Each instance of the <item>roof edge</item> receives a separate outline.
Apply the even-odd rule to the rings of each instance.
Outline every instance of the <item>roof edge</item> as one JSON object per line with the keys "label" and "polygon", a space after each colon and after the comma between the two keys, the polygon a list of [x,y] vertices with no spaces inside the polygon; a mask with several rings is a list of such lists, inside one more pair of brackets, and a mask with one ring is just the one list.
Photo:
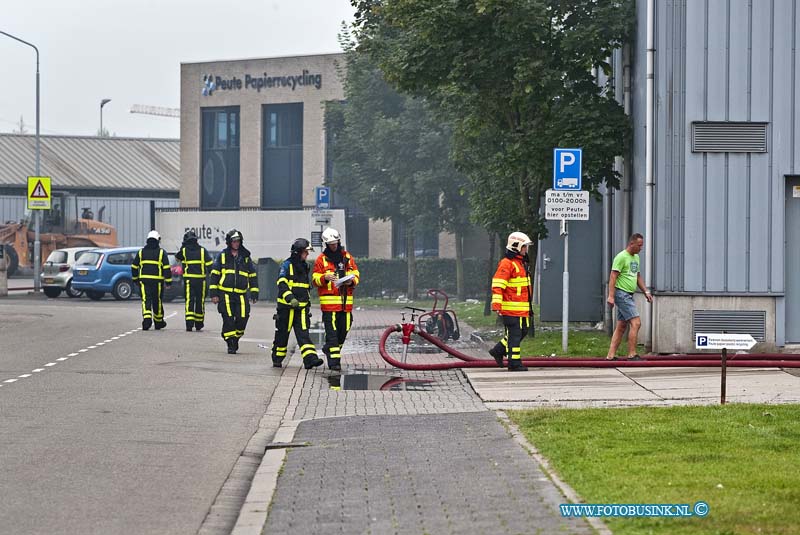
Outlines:
{"label": "roof edge", "polygon": [[343,51],[339,52],[317,53],[310,54],[290,55],[285,55],[261,57],[253,57],[230,59],[223,59],[199,61],[189,61],[181,62],[180,65],[199,65],[212,63],[233,62],[238,62],[260,60],[287,59],[334,56],[344,56],[346,52]]}
{"label": "roof edge", "polygon": [[[106,137],[83,135],[64,135],[42,134],[41,133],[40,138],[57,139],[57,138],[78,139],[85,139],[109,141],[143,141],[166,142],[180,142],[180,138],[170,138],[130,137],[112,136]],[[24,134],[6,133],[0,132],[0,137],[27,138],[36,138],[36,134]]]}

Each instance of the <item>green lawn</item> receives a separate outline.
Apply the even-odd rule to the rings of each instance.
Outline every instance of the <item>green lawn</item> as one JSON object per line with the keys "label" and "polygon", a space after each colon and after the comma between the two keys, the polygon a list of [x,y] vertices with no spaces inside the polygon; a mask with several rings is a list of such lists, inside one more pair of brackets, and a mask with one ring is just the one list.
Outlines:
{"label": "green lawn", "polygon": [[[542,326],[539,321],[539,307],[534,304],[534,315],[537,328],[536,336],[528,337],[522,342],[521,351],[524,356],[606,356],[611,339],[603,331],[589,330],[578,330],[571,328],[568,341],[568,351],[565,355],[562,351],[562,337],[560,324],[546,324],[547,330],[541,330]],[[456,311],[460,323],[465,323],[478,330],[501,329],[497,322],[497,315],[493,313],[487,317],[483,315],[484,303],[472,304],[461,302],[451,302],[450,307]],[[431,311],[433,300],[419,300],[406,304],[396,303],[394,299],[384,299],[366,298],[358,300],[357,305],[366,308],[378,307],[397,308],[405,306],[411,306]],[[616,354],[623,356],[627,354],[627,343],[625,340]],[[641,354],[645,352],[644,346],[640,345],[638,351]],[[438,306],[442,306],[441,301]]]}
{"label": "green lawn", "polygon": [[588,503],[690,503],[706,501],[711,511],[705,518],[609,518],[603,519],[615,534],[800,534],[800,405],[726,405],[728,406],[573,410],[569,409],[544,409],[508,412],[511,418],[549,461],[557,472]]}

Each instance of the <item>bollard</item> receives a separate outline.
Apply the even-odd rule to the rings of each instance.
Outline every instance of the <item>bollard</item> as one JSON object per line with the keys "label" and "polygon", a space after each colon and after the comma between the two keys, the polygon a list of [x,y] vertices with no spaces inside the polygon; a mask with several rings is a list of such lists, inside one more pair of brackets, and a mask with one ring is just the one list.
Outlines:
{"label": "bollard", "polygon": [[6,297],[8,294],[8,288],[7,273],[6,260],[5,255],[2,254],[3,248],[0,244],[0,297]]}
{"label": "bollard", "polygon": [[726,402],[726,379],[727,357],[727,348],[723,348],[721,356],[721,405],[724,405]]}

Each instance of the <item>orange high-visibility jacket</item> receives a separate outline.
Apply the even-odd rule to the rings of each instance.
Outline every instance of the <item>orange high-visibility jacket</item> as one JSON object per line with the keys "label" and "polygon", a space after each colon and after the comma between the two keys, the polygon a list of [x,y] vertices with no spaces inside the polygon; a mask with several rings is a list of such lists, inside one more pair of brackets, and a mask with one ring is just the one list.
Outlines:
{"label": "orange high-visibility jacket", "polygon": [[530,316],[530,298],[532,294],[532,286],[530,278],[523,263],[522,257],[518,255],[510,259],[506,257],[500,260],[497,270],[492,279],[492,310],[496,311],[505,316],[526,317]]}
{"label": "orange high-visibility jacket", "polygon": [[[360,281],[360,273],[352,256],[347,251],[342,250],[343,266],[338,266],[331,262],[323,252],[316,258],[312,276],[312,282],[317,288],[322,312],[337,312],[342,311],[351,312],[353,305],[353,289]],[[325,281],[324,276],[328,273],[337,273],[337,271],[344,271],[345,275],[354,275],[353,284],[336,287],[333,281]]]}

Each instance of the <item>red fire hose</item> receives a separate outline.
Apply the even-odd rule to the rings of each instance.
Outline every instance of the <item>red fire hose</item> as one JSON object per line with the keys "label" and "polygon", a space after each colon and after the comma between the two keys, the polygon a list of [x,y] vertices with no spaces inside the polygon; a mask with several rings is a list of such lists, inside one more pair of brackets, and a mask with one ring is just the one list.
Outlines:
{"label": "red fire hose", "polygon": [[[438,339],[412,324],[388,326],[382,335],[379,344],[379,353],[389,364],[400,369],[424,371],[429,370],[441,370],[467,368],[487,368],[498,367],[494,360],[476,358],[448,346]],[[639,361],[616,360],[610,361],[604,358],[588,357],[569,358],[565,357],[531,357],[523,358],[523,363],[528,366],[541,367],[579,367],[602,368],[635,367],[721,367],[721,356],[717,354],[695,354],[686,355],[651,356]],[[412,333],[416,334],[461,361],[457,362],[418,364],[405,362],[393,358],[387,351],[385,345],[388,338],[394,332],[403,332],[403,343],[407,348]],[[800,355],[790,354],[769,354],[749,355],[730,355],[727,360],[727,367],[761,367],[800,368]]]}

